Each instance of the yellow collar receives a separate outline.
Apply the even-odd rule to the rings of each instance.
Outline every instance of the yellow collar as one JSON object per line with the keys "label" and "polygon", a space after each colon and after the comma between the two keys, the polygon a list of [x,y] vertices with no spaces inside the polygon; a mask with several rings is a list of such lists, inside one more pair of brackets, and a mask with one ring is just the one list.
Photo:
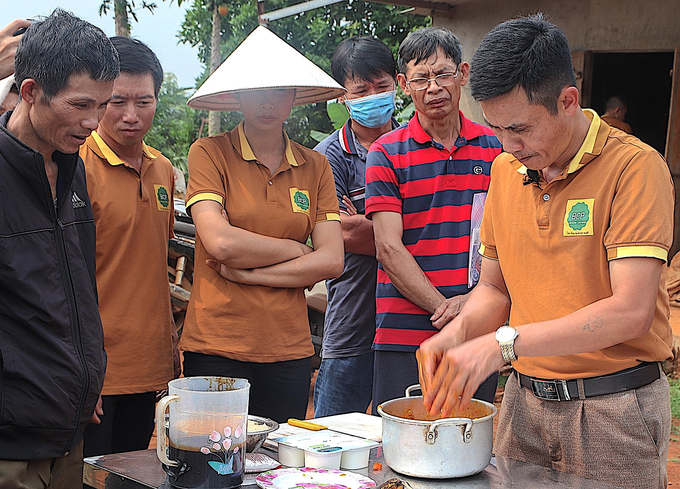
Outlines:
{"label": "yellow collar", "polygon": [[[113,151],[105,142],[97,132],[93,130],[92,135],[93,139],[101,153],[103,157],[107,160],[110,165],[115,166],[126,163],[117,155]],[[142,141],[143,155],[155,161],[158,156],[161,153],[149,147]]]}
{"label": "yellow collar", "polygon": [[[595,156],[599,155],[604,145],[608,131],[604,135],[604,141],[600,134],[602,128],[607,128],[602,125],[602,121],[596,112],[590,109],[582,109],[584,114],[591,120],[589,128],[583,143],[568,165],[568,174],[575,172],[591,160]],[[603,144],[598,144],[599,141]],[[593,157],[586,157],[588,155]]]}
{"label": "yellow collar", "polygon": [[[242,155],[243,159],[249,161],[258,161],[246,137],[244,129],[244,122],[241,122],[237,127]],[[291,167],[296,167],[300,164],[296,159],[293,153],[289,138],[285,132],[283,133],[286,144],[285,153],[285,157]]]}

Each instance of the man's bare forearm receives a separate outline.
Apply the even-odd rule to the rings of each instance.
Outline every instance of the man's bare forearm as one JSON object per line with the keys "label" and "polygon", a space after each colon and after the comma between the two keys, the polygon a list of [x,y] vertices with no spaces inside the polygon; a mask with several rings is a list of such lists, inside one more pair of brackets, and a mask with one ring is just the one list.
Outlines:
{"label": "man's bare forearm", "polygon": [[358,214],[350,216],[341,215],[341,226],[345,251],[368,256],[375,256],[376,252],[374,242],[373,225],[371,221],[367,219],[364,215]]}

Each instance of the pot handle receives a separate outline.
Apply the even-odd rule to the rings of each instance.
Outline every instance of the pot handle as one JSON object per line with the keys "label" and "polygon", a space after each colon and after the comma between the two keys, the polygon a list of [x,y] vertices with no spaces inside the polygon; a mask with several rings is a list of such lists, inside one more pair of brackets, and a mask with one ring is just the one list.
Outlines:
{"label": "pot handle", "polygon": [[410,397],[414,397],[411,395],[413,391],[417,391],[418,390],[422,391],[421,386],[420,384],[415,384],[406,388],[405,393],[405,397],[409,398]]}
{"label": "pot handle", "polygon": [[164,465],[175,467],[180,465],[179,462],[175,461],[169,459],[166,452],[167,434],[168,427],[166,424],[166,411],[169,403],[180,400],[180,396],[176,395],[171,395],[163,398],[158,402],[156,409],[156,422],[157,444],[157,457]]}
{"label": "pot handle", "polygon": [[[434,420],[429,426],[425,436],[425,440],[427,444],[431,445],[435,444],[438,435],[437,428],[441,425],[450,423],[451,418],[443,418],[445,419]],[[472,434],[471,430],[474,423],[473,419],[465,418],[457,418],[456,426],[463,428],[462,433],[463,442],[468,443],[472,441]]]}

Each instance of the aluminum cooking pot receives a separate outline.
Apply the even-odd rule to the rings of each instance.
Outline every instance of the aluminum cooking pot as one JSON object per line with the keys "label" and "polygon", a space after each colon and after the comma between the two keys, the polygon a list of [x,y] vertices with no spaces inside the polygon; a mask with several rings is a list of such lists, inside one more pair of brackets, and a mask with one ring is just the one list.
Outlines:
{"label": "aluminum cooking pot", "polygon": [[413,385],[406,389],[406,397],[385,402],[377,408],[378,412],[382,417],[382,440],[385,462],[395,471],[409,476],[438,479],[469,476],[480,472],[489,464],[492,454],[493,432],[493,419],[497,413],[497,408],[491,403],[473,399],[471,405],[463,411],[454,413],[455,417],[439,419],[430,416],[424,406],[422,396],[411,396],[412,391],[420,390],[420,385]]}

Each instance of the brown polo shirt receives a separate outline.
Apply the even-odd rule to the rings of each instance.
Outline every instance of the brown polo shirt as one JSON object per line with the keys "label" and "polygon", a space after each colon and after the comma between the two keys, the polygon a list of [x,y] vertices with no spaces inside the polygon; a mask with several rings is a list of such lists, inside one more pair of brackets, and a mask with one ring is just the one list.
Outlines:
{"label": "brown polo shirt", "polygon": [[610,126],[621,130],[629,134],[632,134],[632,130],[631,125],[626,122],[621,120],[614,117],[604,115],[600,117],[604,121]]}
{"label": "brown polo shirt", "polygon": [[[189,181],[187,189],[187,208],[199,201],[210,200],[217,202],[226,209],[231,225],[266,236],[291,239],[304,243],[310,235],[316,223],[331,220],[339,220],[338,205],[331,168],[325,157],[286,138],[285,156],[280,167],[272,177],[267,167],[259,164],[246,138],[241,124],[232,131],[213,137],[200,139],[192,145],[189,154]],[[193,287],[180,346],[185,351],[224,356],[235,360],[266,363],[304,358],[313,354],[304,292],[303,288],[279,288],[245,285],[226,280],[204,263],[208,256],[199,235],[197,236]]]}
{"label": "brown polo shirt", "polygon": [[88,190],[96,223],[96,272],[100,313],[103,325],[108,362],[102,395],[113,395],[148,392],[163,389],[173,377],[172,324],[167,268],[168,237],[172,236],[174,176],[170,162],[156,150],[145,145],[141,173],[120,159],[106,144],[97,133],[93,132],[81,148],[80,154],[85,164]]}
{"label": "brown polo shirt", "polygon": [[[541,178],[540,188],[534,184],[524,185],[526,170],[511,154],[503,153],[497,157],[492,167],[491,184],[486,202],[481,235],[483,256],[499,261],[512,302],[510,325],[520,325],[560,318],[612,294],[608,260],[631,257],[652,257],[666,262],[673,235],[673,183],[666,163],[657,151],[633,136],[609,127],[592,110],[583,111],[592,121],[582,147],[561,174],[548,184]],[[669,322],[669,302],[665,286],[666,268],[666,264],[658,287],[656,311],[651,328],[644,336],[594,352],[557,357],[521,357],[512,365],[520,372],[537,378],[564,379],[604,375],[637,365],[640,361],[661,361],[671,357],[672,333]]]}

